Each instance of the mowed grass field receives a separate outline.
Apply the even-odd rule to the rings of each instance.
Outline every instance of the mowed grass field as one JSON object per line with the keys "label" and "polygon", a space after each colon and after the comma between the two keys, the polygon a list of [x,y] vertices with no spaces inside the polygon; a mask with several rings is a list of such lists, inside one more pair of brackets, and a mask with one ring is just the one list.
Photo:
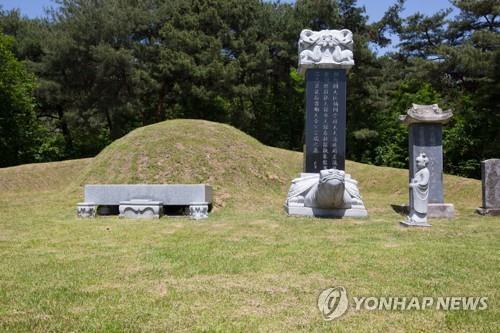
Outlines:
{"label": "mowed grass field", "polygon": [[[0,169],[0,331],[7,332],[291,332],[498,332],[500,325],[499,295],[500,285],[500,217],[481,217],[473,211],[481,203],[480,181],[445,175],[445,198],[457,208],[457,218],[452,220],[433,220],[431,229],[406,229],[399,227],[400,218],[389,206],[407,201],[407,171],[348,162],[347,169],[359,183],[370,217],[362,220],[346,219],[340,220],[287,217],[282,208],[289,182],[301,170],[302,154],[267,147],[229,126],[200,121],[176,120],[141,128],[112,144],[95,158]],[[152,222],[105,217],[92,220],[80,220],[75,217],[75,204],[83,199],[83,183],[121,183],[209,183],[215,187],[215,207],[208,220],[199,221],[167,217]],[[317,308],[317,297],[322,290],[332,286],[344,286],[350,296],[436,297],[443,296],[488,296],[488,309],[481,311],[380,311],[354,310],[354,303],[344,317],[326,323]]]}

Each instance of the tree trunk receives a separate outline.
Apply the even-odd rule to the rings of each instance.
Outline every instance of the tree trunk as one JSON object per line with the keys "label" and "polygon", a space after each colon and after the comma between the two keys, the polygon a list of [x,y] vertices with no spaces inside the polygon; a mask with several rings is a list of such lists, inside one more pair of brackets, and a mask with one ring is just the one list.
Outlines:
{"label": "tree trunk", "polygon": [[62,105],[58,105],[56,108],[59,120],[59,126],[62,132],[65,143],[66,154],[70,156],[72,156],[74,152],[74,148],[71,134],[69,130],[69,128],[64,116],[64,113]]}
{"label": "tree trunk", "polygon": [[165,120],[166,116],[165,115],[164,103],[166,94],[166,85],[165,81],[163,81],[160,88],[158,102],[156,111],[155,120],[157,122]]}
{"label": "tree trunk", "polygon": [[108,108],[105,107],[104,110],[109,131],[110,135],[113,140],[117,139],[118,137],[117,133],[115,133],[112,120]]}

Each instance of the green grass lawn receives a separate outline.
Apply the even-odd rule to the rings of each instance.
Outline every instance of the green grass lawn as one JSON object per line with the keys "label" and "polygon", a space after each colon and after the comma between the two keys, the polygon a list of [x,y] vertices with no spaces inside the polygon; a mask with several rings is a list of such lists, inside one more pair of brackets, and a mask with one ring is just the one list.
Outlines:
{"label": "green grass lawn", "polygon": [[[480,203],[480,182],[456,177],[445,177],[447,201],[457,205],[457,218],[453,220],[433,220],[431,229],[405,229],[398,226],[401,217],[391,211],[389,204],[406,201],[407,171],[349,163],[348,168],[359,181],[371,217],[363,220],[335,220],[286,217],[281,207],[288,185],[284,182],[271,183],[269,199],[256,207],[247,188],[238,197],[237,188],[212,180],[219,189],[219,204],[207,220],[197,221],[181,218],[164,218],[154,221],[123,220],[113,217],[79,221],[75,216],[75,203],[82,200],[83,192],[73,181],[81,182],[94,161],[88,159],[56,163],[0,169],[0,332],[92,332],[237,331],[440,332],[498,332],[500,325],[499,295],[500,285],[500,218],[475,215],[474,210]],[[371,311],[350,309],[342,318],[329,322],[323,320],[316,304],[319,293],[329,286],[344,286],[351,296],[488,296],[488,309],[483,311]],[[284,175],[273,170],[271,179],[284,178],[301,170],[300,154],[271,150],[278,166],[280,154],[288,156],[283,165],[293,165]],[[39,181],[45,177],[58,177],[56,182]]]}

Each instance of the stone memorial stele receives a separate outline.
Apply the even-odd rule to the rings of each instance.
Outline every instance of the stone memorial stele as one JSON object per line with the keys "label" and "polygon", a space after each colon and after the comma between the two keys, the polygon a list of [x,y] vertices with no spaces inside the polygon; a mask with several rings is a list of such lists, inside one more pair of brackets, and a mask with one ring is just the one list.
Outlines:
{"label": "stone memorial stele", "polygon": [[482,215],[487,215],[500,216],[500,159],[489,159],[481,162],[482,180],[482,207],[477,208],[476,212]]}
{"label": "stone memorial stele", "polygon": [[430,227],[431,225],[427,223],[428,205],[428,201],[430,193],[430,172],[428,168],[429,160],[425,153],[421,153],[416,157],[415,162],[417,171],[415,173],[409,184],[410,194],[409,214],[405,221],[400,222],[401,225],[407,227]]}
{"label": "stone memorial stele", "polygon": [[428,210],[428,218],[454,218],[454,205],[449,203],[444,203],[443,184],[443,163],[442,130],[443,124],[447,123],[453,115],[451,110],[443,111],[437,104],[427,105],[423,105],[413,104],[406,115],[400,115],[400,121],[409,126],[409,179],[413,179],[417,171],[416,158],[420,153],[425,153],[430,161],[428,167],[430,172]]}
{"label": "stone memorial stele", "polygon": [[314,31],[306,29],[301,32],[298,44],[299,48],[299,73],[306,75],[306,109],[304,159],[304,172],[292,181],[285,204],[285,210],[290,215],[326,217],[364,217],[368,215],[359,192],[356,182],[345,170],[346,114],[347,71],[354,65],[353,52],[353,33],[347,29]]}

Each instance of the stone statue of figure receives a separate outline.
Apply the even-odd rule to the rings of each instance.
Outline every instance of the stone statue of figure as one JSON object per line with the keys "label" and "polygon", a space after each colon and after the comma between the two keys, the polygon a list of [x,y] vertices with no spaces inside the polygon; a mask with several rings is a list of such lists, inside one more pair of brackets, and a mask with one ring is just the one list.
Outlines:
{"label": "stone statue of figure", "polygon": [[428,201],[429,193],[429,188],[430,172],[427,167],[429,160],[425,153],[420,153],[416,158],[417,171],[409,183],[410,193],[410,211],[406,221],[401,223],[408,226],[431,226],[427,222]]}

